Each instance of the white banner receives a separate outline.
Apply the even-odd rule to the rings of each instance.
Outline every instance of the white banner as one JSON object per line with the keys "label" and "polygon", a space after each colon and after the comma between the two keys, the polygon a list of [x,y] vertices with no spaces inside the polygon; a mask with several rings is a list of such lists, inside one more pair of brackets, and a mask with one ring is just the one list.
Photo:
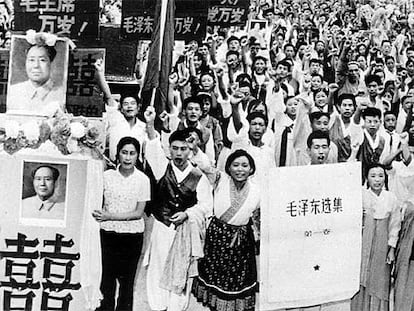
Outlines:
{"label": "white banner", "polygon": [[260,310],[270,310],[310,306],[352,298],[359,288],[362,222],[361,173],[360,163],[335,164],[279,168],[271,170],[268,195],[261,207],[260,299]]}

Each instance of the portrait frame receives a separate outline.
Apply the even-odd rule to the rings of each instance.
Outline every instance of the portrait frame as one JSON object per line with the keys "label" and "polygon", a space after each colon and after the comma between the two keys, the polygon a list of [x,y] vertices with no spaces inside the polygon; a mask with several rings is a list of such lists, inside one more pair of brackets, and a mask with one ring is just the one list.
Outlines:
{"label": "portrait frame", "polygon": [[[66,161],[54,161],[26,160],[24,159],[21,163],[21,183],[20,181],[21,188],[19,192],[20,197],[19,212],[19,224],[23,225],[52,227],[66,227],[68,214],[68,190],[70,163]],[[50,215],[44,213],[37,216],[37,210],[40,211],[40,207],[32,205],[39,202],[33,182],[34,181],[32,173],[41,166],[49,166],[58,170],[59,176],[54,184],[53,189],[54,191],[52,197],[54,204],[46,206],[52,211]]]}
{"label": "portrait frame", "polygon": [[[56,51],[56,55],[50,65],[49,78],[50,93],[35,102],[25,98],[27,93],[31,95],[34,90],[23,83],[28,84],[30,80],[26,70],[26,54],[32,46],[27,40],[26,36],[22,35],[12,35],[9,66],[9,72],[7,88],[6,111],[9,114],[20,114],[32,116],[43,116],[41,109],[45,106],[54,102],[60,106],[64,110],[66,104],[66,100],[68,69],[69,45],[67,40],[63,38],[57,38],[54,47]],[[42,105],[37,109],[33,109],[33,105]]]}

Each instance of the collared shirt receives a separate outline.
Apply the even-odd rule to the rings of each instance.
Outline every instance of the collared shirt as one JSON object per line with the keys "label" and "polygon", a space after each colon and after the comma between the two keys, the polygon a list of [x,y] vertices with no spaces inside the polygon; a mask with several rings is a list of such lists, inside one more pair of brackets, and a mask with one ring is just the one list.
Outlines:
{"label": "collared shirt", "polygon": [[[150,200],[150,182],[148,177],[143,173],[135,168],[134,167],[134,172],[130,175],[126,177],[119,172],[119,169],[115,170],[108,170],[104,172],[104,210],[113,213],[124,213],[136,211],[137,202],[145,202]],[[101,223],[101,228],[107,231],[114,231],[120,233],[136,233],[144,231],[144,221],[142,218],[137,220],[107,221]]]}
{"label": "collared shirt", "polygon": [[144,143],[147,139],[146,124],[137,118],[136,119],[136,123],[131,127],[129,123],[118,109],[115,107],[106,106],[107,114],[107,119],[109,127],[108,129],[109,141],[109,145],[110,159],[114,161],[116,157],[116,150],[118,142],[124,137],[129,136],[137,139],[141,146],[141,150]]}
{"label": "collared shirt", "polygon": [[52,219],[64,220],[65,214],[65,206],[63,202],[56,202],[54,198],[52,197],[46,200],[42,200],[36,195],[34,196],[23,199],[22,204],[22,218]]}
{"label": "collared shirt", "polygon": [[29,80],[25,81],[11,86],[9,92],[7,100],[7,113],[36,115],[41,116],[52,117],[58,112],[63,110],[66,95],[63,87],[56,87],[51,79],[49,80],[41,86],[37,87]]}

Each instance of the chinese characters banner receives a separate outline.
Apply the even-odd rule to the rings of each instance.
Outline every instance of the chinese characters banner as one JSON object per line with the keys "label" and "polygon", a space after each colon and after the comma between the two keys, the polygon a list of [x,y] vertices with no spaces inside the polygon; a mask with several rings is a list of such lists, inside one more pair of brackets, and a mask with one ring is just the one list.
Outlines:
{"label": "chinese characters banner", "polygon": [[[156,0],[122,0],[122,7],[121,37],[124,39],[131,39],[150,40],[155,27],[154,22],[154,16]],[[204,38],[206,34],[208,7],[208,1],[188,0],[176,0],[175,3],[176,8],[175,13],[175,40],[187,40]]]}
{"label": "chinese characters banner", "polygon": [[[90,193],[88,177],[89,171],[89,160],[75,160],[62,157],[39,156],[32,155],[28,156],[0,156],[0,194],[2,198],[0,213],[0,309],[32,311],[45,310],[74,311],[93,310],[98,305],[100,276],[99,227],[91,219],[88,201],[95,200],[102,202],[98,197],[103,192],[97,192],[95,198],[88,198]],[[95,246],[89,251],[85,242]]]}
{"label": "chinese characters banner", "polygon": [[95,77],[95,69],[94,64],[97,59],[105,59],[105,49],[86,49],[76,49],[69,54],[68,78],[67,87],[67,92],[66,107],[68,112],[74,114],[75,116],[98,117],[102,117],[103,105],[103,100],[97,87]]}
{"label": "chinese characters banner", "polygon": [[273,169],[270,174],[269,187],[265,201],[261,206],[261,272],[260,306],[261,310],[270,310],[302,307],[349,299],[359,290],[361,248],[362,216],[361,171],[359,163],[338,164],[291,167]]}
{"label": "chinese characters banner", "polygon": [[10,51],[7,49],[0,49],[0,113],[5,113],[6,111],[6,102],[7,92],[8,78]]}
{"label": "chinese characters banner", "polygon": [[48,32],[69,37],[73,39],[86,38],[96,38],[98,34],[99,4],[99,0],[14,0],[15,18],[15,30],[24,31],[31,29],[42,32]]}
{"label": "chinese characters banner", "polygon": [[248,17],[249,8],[250,0],[210,0],[210,4],[208,14],[208,25],[218,25],[227,27],[232,26],[245,25],[247,21]]}

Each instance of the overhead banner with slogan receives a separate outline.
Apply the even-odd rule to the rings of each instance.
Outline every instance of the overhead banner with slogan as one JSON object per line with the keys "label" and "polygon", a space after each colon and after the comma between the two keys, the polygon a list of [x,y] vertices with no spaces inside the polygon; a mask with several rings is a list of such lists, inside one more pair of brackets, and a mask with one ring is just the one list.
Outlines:
{"label": "overhead banner with slogan", "polygon": [[361,254],[362,213],[361,174],[360,163],[335,164],[293,167],[274,169],[270,172],[269,189],[267,197],[261,207],[260,306],[260,310],[270,310],[303,307],[349,299],[358,291],[359,285]]}
{"label": "overhead banner with slogan", "polygon": [[[154,17],[156,0],[122,0],[122,7],[121,37],[124,39],[135,40],[150,40],[155,27],[154,22]],[[190,0],[175,0],[175,33],[174,31],[175,40],[190,40],[194,39],[199,40],[205,37],[206,33],[208,8],[208,1]]]}
{"label": "overhead banner with slogan", "polygon": [[226,27],[244,25],[246,24],[248,17],[249,8],[250,2],[249,0],[210,0],[208,15],[208,25],[215,26],[213,25],[218,25]]}
{"label": "overhead banner with slogan", "polygon": [[105,60],[105,49],[91,48],[81,48],[70,52],[69,57],[68,72],[67,91],[66,108],[68,112],[76,116],[97,117],[102,117],[103,107],[103,102],[102,97],[98,89],[95,77],[95,69],[94,64],[98,58]]}
{"label": "overhead banner with slogan", "polygon": [[99,0],[15,0],[14,3],[15,16],[14,21],[14,29],[20,31],[25,31],[32,29],[42,32],[48,32],[70,37],[71,39],[90,38],[96,38],[98,34],[99,8]]}
{"label": "overhead banner with slogan", "polygon": [[34,155],[1,155],[0,160],[0,195],[2,199],[0,214],[0,310],[23,310],[28,311],[49,310],[76,311],[93,310],[98,306],[100,295],[99,288],[101,269],[99,231],[99,226],[92,217],[90,208],[96,208],[95,204],[102,203],[101,183],[97,182],[102,176],[102,167],[98,161]]}

